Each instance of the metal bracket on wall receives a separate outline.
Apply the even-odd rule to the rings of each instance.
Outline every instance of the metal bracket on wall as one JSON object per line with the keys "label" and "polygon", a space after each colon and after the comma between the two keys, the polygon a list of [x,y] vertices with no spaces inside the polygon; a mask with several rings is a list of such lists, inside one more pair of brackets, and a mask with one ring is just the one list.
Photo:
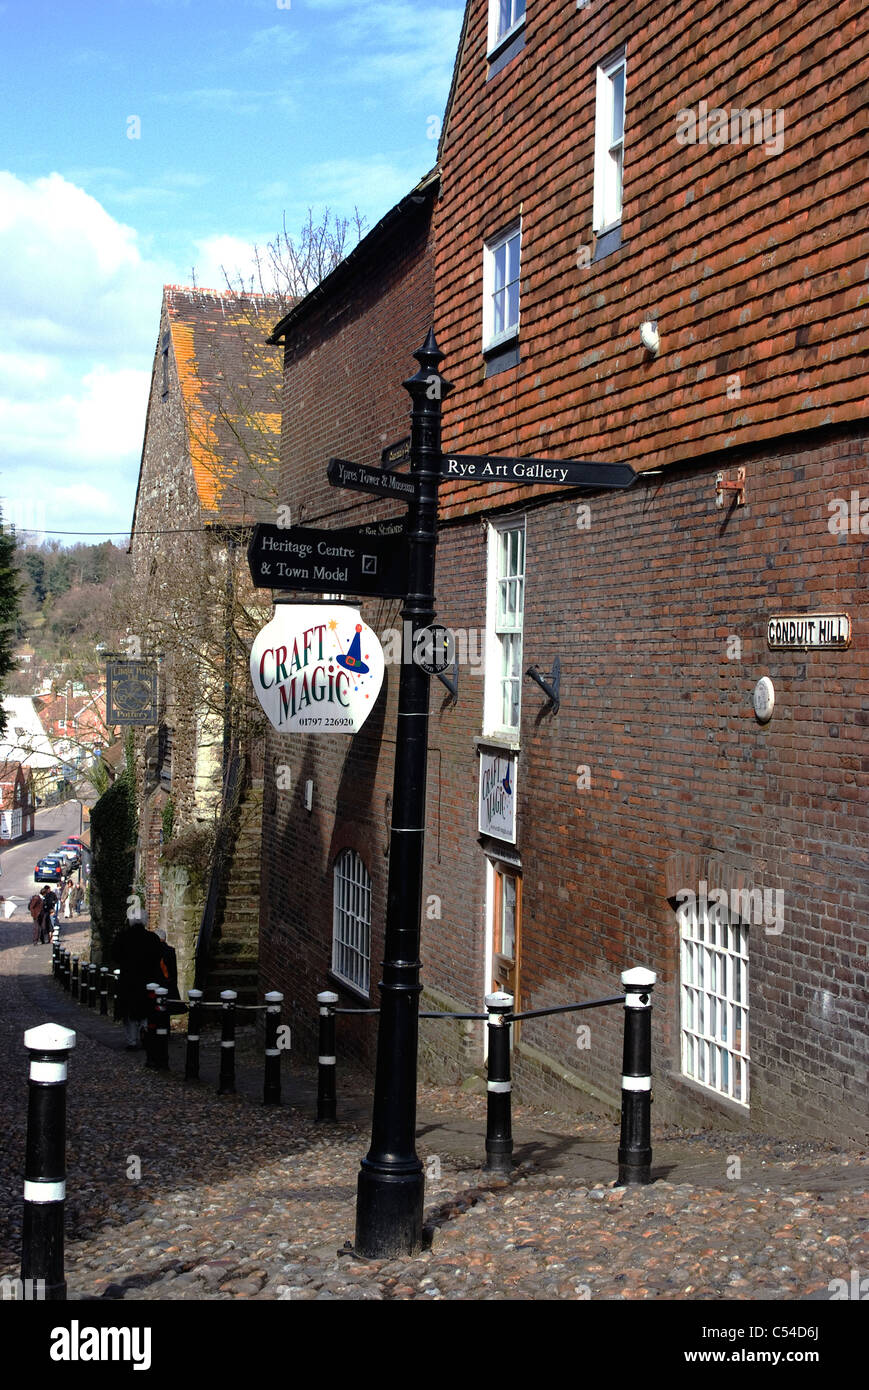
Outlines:
{"label": "metal bracket on wall", "polygon": [[547,676],[543,676],[536,665],[531,665],[526,672],[526,676],[531,678],[546,694],[552,705],[552,712],[557,714],[560,704],[560,676],[561,670],[560,659],[557,655],[554,659],[551,673]]}
{"label": "metal bracket on wall", "polygon": [[724,505],[724,498],[725,492],[735,493],[734,505],[745,505],[745,492],[746,470],[744,466],[737,467],[735,481],[725,480],[724,472],[718,472],[716,476],[716,488],[715,492],[716,506],[721,509]]}
{"label": "metal bracket on wall", "polygon": [[436,672],[437,677],[450,693],[451,699],[450,703],[454,705],[458,702],[458,690],[459,668],[458,660],[455,660],[450,668],[445,672]]}

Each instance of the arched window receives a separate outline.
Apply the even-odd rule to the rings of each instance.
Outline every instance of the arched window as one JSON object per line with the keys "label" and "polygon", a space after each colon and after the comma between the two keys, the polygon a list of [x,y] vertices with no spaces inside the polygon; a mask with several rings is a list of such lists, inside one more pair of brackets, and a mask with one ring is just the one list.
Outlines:
{"label": "arched window", "polygon": [[369,991],[370,973],[371,884],[369,875],[361,858],[354,850],[346,849],[337,857],[334,870],[332,970],[336,975],[367,996]]}

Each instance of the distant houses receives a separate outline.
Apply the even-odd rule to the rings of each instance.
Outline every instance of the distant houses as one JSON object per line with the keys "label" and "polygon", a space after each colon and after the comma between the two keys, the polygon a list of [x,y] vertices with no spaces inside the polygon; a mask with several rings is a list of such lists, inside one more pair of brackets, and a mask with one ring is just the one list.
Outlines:
{"label": "distant houses", "polygon": [[4,847],[33,836],[35,807],[34,781],[32,769],[17,761],[0,763],[0,848]]}

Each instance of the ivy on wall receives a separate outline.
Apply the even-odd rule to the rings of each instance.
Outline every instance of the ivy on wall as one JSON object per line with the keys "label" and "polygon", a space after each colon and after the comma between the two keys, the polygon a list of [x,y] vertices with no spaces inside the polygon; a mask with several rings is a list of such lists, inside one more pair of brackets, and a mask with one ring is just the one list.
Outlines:
{"label": "ivy on wall", "polygon": [[114,935],[126,924],[127,900],[133,889],[137,826],[132,730],[127,737],[125,768],[113,785],[108,788],[92,807],[90,820],[93,856],[90,899],[94,944],[99,946],[102,960],[110,960]]}

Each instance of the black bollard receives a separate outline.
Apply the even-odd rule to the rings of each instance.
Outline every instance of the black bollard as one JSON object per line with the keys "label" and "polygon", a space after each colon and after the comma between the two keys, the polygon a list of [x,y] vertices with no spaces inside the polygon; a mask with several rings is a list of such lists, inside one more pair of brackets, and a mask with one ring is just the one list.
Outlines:
{"label": "black bollard", "polygon": [[64,1275],[64,1239],[67,1058],[75,1043],[75,1032],[56,1024],[47,1023],[24,1032],[24,1043],[30,1053],[29,1090],[25,1166],[21,1277],[25,1297],[58,1301],[66,1300],[66,1283]]}
{"label": "black bollard", "polygon": [[510,993],[496,992],[486,995],[488,1050],[486,1156],[485,1169],[491,1171],[508,1174],[513,1168],[511,1117],[510,1022],[504,1016],[512,1011],[514,999]]}
{"label": "black bollard", "polygon": [[643,967],[637,967],[622,973],[621,979],[625,992],[625,1008],[620,1146],[618,1152],[618,1185],[649,1184],[652,1156],[650,1115],[651,1093],[651,1017],[652,993],[656,980],[655,973]]}
{"label": "black bollard", "polygon": [[64,991],[69,993],[71,989],[71,953],[65,949],[63,953],[62,979]]}
{"label": "black bollard", "polygon": [[73,998],[79,999],[79,958],[76,954],[71,957],[71,994]]}
{"label": "black bollard", "polygon": [[103,966],[99,972],[100,1002],[99,1012],[101,1016],[108,1016],[109,985],[109,979],[110,973],[107,967]]}
{"label": "black bollard", "polygon": [[319,1021],[317,1121],[334,1121],[336,1117],[336,1021],[335,1006],[338,1002],[338,995],[330,990],[318,993]]}
{"label": "black bollard", "polygon": [[222,1003],[222,1023],[220,1065],[218,1088],[218,1094],[235,1093],[235,1017],[237,993],[232,990],[223,990],[220,995]]}
{"label": "black bollard", "polygon": [[51,964],[52,974],[55,979],[58,977],[59,969],[60,946],[58,942],[52,941],[52,951]]}
{"label": "black bollard", "polygon": [[199,1080],[199,1050],[201,1030],[202,996],[202,991],[197,989],[189,989],[188,994],[189,1005],[185,1067],[185,1080]]}
{"label": "black bollard", "polygon": [[153,1056],[155,1069],[164,1070],[169,1070],[169,1047],[170,1013],[168,1005],[168,989],[159,985],[155,992],[155,1028]]}
{"label": "black bollard", "polygon": [[88,1007],[93,1008],[97,1007],[99,991],[98,978],[98,967],[94,962],[90,962],[88,970],[88,992],[87,1001]]}
{"label": "black bollard", "polygon": [[263,1104],[281,1104],[280,1051],[278,1044],[278,1034],[283,994],[277,991],[266,992],[264,1091]]}
{"label": "black bollard", "polygon": [[120,969],[115,969],[113,973],[113,1022],[121,1022],[121,1000],[120,983],[121,973]]}

